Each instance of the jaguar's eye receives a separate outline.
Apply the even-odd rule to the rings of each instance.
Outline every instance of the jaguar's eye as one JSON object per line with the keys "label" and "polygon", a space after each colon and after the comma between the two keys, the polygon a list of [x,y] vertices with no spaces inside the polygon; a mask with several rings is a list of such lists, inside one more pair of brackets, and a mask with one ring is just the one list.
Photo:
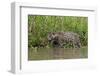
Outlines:
{"label": "jaguar's eye", "polygon": [[48,40],[50,42],[53,40]]}

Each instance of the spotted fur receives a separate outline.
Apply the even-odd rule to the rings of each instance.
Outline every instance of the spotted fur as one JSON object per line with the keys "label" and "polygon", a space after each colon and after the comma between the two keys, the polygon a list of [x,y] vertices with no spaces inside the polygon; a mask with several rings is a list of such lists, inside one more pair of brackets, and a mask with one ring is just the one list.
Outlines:
{"label": "spotted fur", "polygon": [[49,33],[47,37],[49,42],[51,43],[53,47],[64,47],[64,45],[66,45],[68,43],[74,47],[75,48],[80,48],[81,46],[80,39],[78,34],[73,32],[52,32],[50,33]]}

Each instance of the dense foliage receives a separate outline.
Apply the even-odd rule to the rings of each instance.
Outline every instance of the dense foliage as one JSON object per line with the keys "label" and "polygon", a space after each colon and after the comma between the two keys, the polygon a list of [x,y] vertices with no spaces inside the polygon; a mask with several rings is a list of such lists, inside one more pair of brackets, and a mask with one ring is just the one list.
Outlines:
{"label": "dense foliage", "polygon": [[80,38],[82,46],[87,46],[88,34],[88,18],[86,17],[70,16],[50,16],[34,15],[28,15],[28,47],[32,48],[33,47],[38,47],[40,46],[41,48],[41,45],[45,45],[43,46],[48,47],[48,42],[46,38],[47,38],[48,31],[49,32],[57,32],[61,31],[65,32],[69,31],[77,33],[80,35]]}

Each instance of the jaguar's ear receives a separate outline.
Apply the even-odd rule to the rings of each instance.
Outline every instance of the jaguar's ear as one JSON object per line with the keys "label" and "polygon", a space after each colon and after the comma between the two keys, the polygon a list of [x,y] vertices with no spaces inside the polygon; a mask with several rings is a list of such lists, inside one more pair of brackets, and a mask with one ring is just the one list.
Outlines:
{"label": "jaguar's ear", "polygon": [[53,35],[55,35],[55,32],[52,32]]}

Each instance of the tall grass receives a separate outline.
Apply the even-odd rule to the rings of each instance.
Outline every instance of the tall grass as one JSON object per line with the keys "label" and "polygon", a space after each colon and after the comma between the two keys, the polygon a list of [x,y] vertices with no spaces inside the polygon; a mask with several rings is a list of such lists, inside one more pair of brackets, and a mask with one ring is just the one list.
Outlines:
{"label": "tall grass", "polygon": [[88,18],[86,17],[70,16],[51,16],[35,15],[28,15],[28,46],[31,47],[37,47],[43,45],[46,47],[48,46],[47,43],[46,37],[47,37],[48,32],[57,32],[61,31],[65,32],[69,31],[78,33],[80,36],[80,38],[82,46],[87,46],[88,34]]}

